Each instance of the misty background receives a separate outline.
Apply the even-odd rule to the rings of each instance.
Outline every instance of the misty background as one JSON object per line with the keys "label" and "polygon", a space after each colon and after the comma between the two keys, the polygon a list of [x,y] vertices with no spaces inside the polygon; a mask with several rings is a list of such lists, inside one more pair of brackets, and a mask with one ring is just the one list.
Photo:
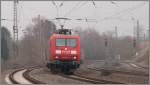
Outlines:
{"label": "misty background", "polygon": [[[114,60],[116,55],[120,55],[120,59],[121,61],[134,59],[134,56],[138,50],[139,51],[143,49],[147,46],[148,38],[148,33],[149,5],[148,1],[120,1],[122,2],[116,1],[113,2],[109,1],[95,1],[95,5],[89,1],[56,1],[55,4],[50,1],[48,2],[45,1],[41,2],[26,2],[20,1],[18,5],[18,19],[19,41],[15,42],[13,39],[13,28],[12,30],[13,24],[13,2],[8,2],[2,1],[2,20],[2,35],[2,64],[2,69],[16,68],[26,66],[38,65],[45,66],[48,59],[50,50],[49,49],[49,38],[55,30],[60,28],[59,24],[63,24],[53,19],[57,17],[65,17],[73,19],[65,22],[65,28],[71,29],[75,30],[78,35],[80,36],[81,40],[81,54],[82,60],[90,60],[95,59],[100,60],[104,60],[109,57]],[[140,31],[140,44],[135,44],[134,39],[135,35],[133,29],[137,28],[138,24]],[[15,54],[15,47],[18,47],[18,55]],[[106,42],[106,37],[108,45],[107,48],[105,44]],[[91,19],[94,21],[86,21],[86,19]],[[55,5],[59,6],[59,9],[56,9]],[[148,59],[144,59],[147,60],[145,64],[148,64]],[[117,37],[116,34],[116,26],[117,28]],[[83,19],[81,20],[75,20],[77,19]],[[139,24],[136,22],[139,21]]]}
{"label": "misty background", "polygon": [[[18,21],[19,37],[23,36],[23,34],[22,30],[24,30],[28,25],[32,24],[32,18],[36,17],[39,15],[49,20],[59,17],[65,17],[73,19],[80,19],[78,18],[85,19],[96,19],[93,21],[99,21],[97,22],[85,22],[85,20],[74,20],[66,21],[65,26],[65,27],[69,29],[73,29],[78,26],[82,27],[84,29],[88,28],[88,27],[96,29],[100,33],[107,31],[114,30],[115,26],[119,27],[118,28],[118,35],[121,36],[128,35],[132,35],[133,37],[133,28],[136,24],[136,20],[139,20],[141,26],[144,30],[148,29],[149,19],[149,5],[148,1],[112,1],[114,2],[108,1],[94,1],[96,5],[93,5],[92,1],[55,1],[55,3],[58,7],[58,11],[56,7],[52,1],[19,1],[18,8]],[[6,19],[7,20],[2,20],[2,26],[3,26],[7,27],[10,31],[12,34],[13,20],[13,2],[7,1],[2,1],[2,6],[1,15],[2,19]],[[59,27],[58,22],[54,20],[53,21],[56,25],[58,29]],[[58,15],[57,17],[57,11]]]}

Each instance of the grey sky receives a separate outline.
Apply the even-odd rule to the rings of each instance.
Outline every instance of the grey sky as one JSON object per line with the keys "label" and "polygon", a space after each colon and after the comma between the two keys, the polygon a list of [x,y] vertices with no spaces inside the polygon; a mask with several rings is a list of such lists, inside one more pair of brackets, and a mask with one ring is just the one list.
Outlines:
{"label": "grey sky", "polygon": [[[100,32],[102,32],[110,30],[114,30],[114,26],[118,26],[118,29],[119,35],[132,35],[133,33],[133,24],[135,24],[135,21],[132,20],[131,17],[134,17],[134,19],[138,19],[140,21],[140,25],[144,28],[147,29],[149,24],[149,2],[147,1],[121,1],[119,2],[115,1],[115,3],[111,3],[110,1],[95,1],[96,5],[96,9],[94,6],[91,1],[66,1],[62,2],[64,3],[62,7],[60,8],[59,9],[59,16],[62,17],[67,13],[69,14],[66,17],[74,19],[81,18],[86,18],[95,19],[99,22],[97,24],[95,23],[89,23],[82,21],[76,21],[74,20],[66,22],[65,27],[68,28],[73,28],[79,26],[84,27],[82,28],[90,27],[94,27]],[[50,19],[57,17],[57,14],[55,6],[53,5],[51,1],[45,2],[47,1],[41,2],[43,1],[35,1],[37,2],[29,1],[30,2],[24,1],[26,2],[21,1],[18,5],[18,15],[19,31],[19,35],[21,35],[23,34],[21,30],[22,30],[28,26],[31,22],[32,21],[31,19],[38,16],[39,14],[44,17]],[[2,26],[8,27],[12,33],[13,21],[13,2],[4,2],[3,0],[2,5],[2,18],[8,19],[8,21],[2,21]],[[56,1],[55,3],[59,6],[62,1]],[[67,12],[72,9],[73,8],[75,9],[69,13]]]}

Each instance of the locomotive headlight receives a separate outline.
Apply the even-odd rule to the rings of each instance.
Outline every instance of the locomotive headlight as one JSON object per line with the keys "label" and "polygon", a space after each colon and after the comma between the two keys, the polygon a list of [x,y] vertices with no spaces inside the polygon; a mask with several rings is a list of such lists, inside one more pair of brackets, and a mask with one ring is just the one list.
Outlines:
{"label": "locomotive headlight", "polygon": [[56,54],[61,54],[61,50],[56,50]]}
{"label": "locomotive headlight", "polygon": [[58,59],[60,57],[57,56],[54,58]]}
{"label": "locomotive headlight", "polygon": [[77,59],[76,55],[75,57],[74,55],[73,59]]}
{"label": "locomotive headlight", "polygon": [[71,54],[77,54],[77,51],[71,51]]}

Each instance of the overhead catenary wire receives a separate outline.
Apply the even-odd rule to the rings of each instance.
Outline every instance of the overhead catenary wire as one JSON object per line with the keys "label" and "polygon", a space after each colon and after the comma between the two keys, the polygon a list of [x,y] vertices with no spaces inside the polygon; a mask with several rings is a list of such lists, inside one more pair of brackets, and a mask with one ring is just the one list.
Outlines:
{"label": "overhead catenary wire", "polygon": [[[70,11],[66,13],[64,17],[66,17],[66,15],[68,15],[70,13],[79,6],[81,2],[79,2],[70,10],[68,10]],[[57,9],[59,9],[55,2],[53,0],[52,3],[56,8],[57,10],[57,17],[59,17],[58,12],[59,10]],[[61,24],[60,20],[62,19],[56,19],[58,22],[60,26]],[[63,4],[63,3],[62,1],[61,4],[59,6],[60,8]],[[63,24],[65,24],[66,20],[65,21],[64,19]]]}
{"label": "overhead catenary wire", "polygon": [[[63,17],[69,16],[69,14],[70,14],[77,10],[78,9],[79,9],[85,5],[88,1],[86,1],[82,3],[79,1],[80,2],[76,3],[76,5],[67,12]],[[80,4],[81,4],[81,5],[80,6]]]}
{"label": "overhead catenary wire", "polygon": [[94,0],[92,0],[92,2],[95,8],[96,8],[96,4],[95,4]]}
{"label": "overhead catenary wire", "polygon": [[[80,2],[76,3],[76,5],[67,12],[63,17],[65,17],[73,12],[78,9],[79,9],[87,3],[89,1],[86,1],[82,3]],[[88,25],[88,22],[92,22],[94,21],[89,21],[90,19],[87,20],[87,18],[83,19],[75,19],[78,20],[85,20],[87,23]],[[58,7],[54,1],[52,1],[52,3],[57,9],[58,11]],[[94,0],[92,0],[92,2],[95,8],[96,8],[96,4],[95,4]],[[60,6],[63,5],[63,1],[60,5]],[[67,20],[64,20],[64,25],[66,21]],[[59,19],[58,22],[60,22]],[[57,15],[58,15],[58,14],[57,13]],[[97,22],[97,21],[96,20],[96,22]]]}
{"label": "overhead catenary wire", "polygon": [[113,1],[109,2],[117,7],[119,7],[117,3]]}
{"label": "overhead catenary wire", "polygon": [[[80,3],[78,3],[68,12],[63,16],[65,17],[73,12],[78,9],[79,9],[85,5],[87,5],[85,4],[89,1],[87,1],[83,3],[80,4],[82,5],[79,5]],[[89,23],[87,22],[96,22],[97,24],[97,21],[91,21],[89,20],[93,20],[91,19],[88,19],[87,17],[84,19],[79,18],[81,19],[74,19],[77,20],[85,20],[85,23],[86,21],[89,28]],[[96,4],[95,4],[94,0],[92,0],[92,2],[95,8],[96,8]],[[93,19],[94,20],[95,20],[97,19]],[[77,5],[77,6],[76,7],[76,5]],[[80,7],[77,7],[78,6]]]}
{"label": "overhead catenary wire", "polygon": [[[122,10],[110,16],[105,17],[99,20],[97,20],[97,23],[107,20],[113,19],[117,19],[123,21],[121,20],[125,20],[120,17],[127,13],[131,14],[132,15],[131,18],[134,14],[130,12],[133,11],[145,5],[146,3],[147,2],[142,2],[144,3],[141,3],[135,6]],[[116,2],[112,1],[110,2],[115,5],[116,7],[120,7],[119,6]]]}
{"label": "overhead catenary wire", "polygon": [[79,0],[79,2],[75,4],[75,6],[70,9],[64,16],[65,17],[68,15],[78,7],[81,2]]}
{"label": "overhead catenary wire", "polygon": [[56,12],[58,18],[59,16],[59,9],[57,5],[54,0],[52,0],[52,4],[55,6],[56,10],[57,14]]}
{"label": "overhead catenary wire", "polygon": [[[137,5],[133,7],[129,8],[126,9],[116,13],[111,16],[105,17],[103,19],[99,20],[96,21],[96,24],[102,21],[112,19],[118,19],[122,21],[123,19],[121,17],[122,15],[120,14],[124,13],[125,15],[124,11],[125,12],[129,13],[133,15],[130,11],[136,10],[138,8],[144,5],[146,3],[142,3],[142,4]],[[112,1],[110,2],[115,5],[116,7],[120,7],[119,6],[116,2]],[[94,1],[95,0],[92,0],[92,2],[94,6],[96,5]],[[80,5],[80,7],[77,7],[79,8],[83,6],[84,5]],[[72,12],[74,10],[72,9],[70,12]],[[120,16],[118,16],[119,13]],[[115,16],[117,17],[112,17]],[[83,4],[85,4],[84,2]],[[97,7],[95,7],[95,8],[96,8]],[[77,9],[78,8],[76,8],[76,9]]]}
{"label": "overhead catenary wire", "polygon": [[[116,19],[114,18],[118,19],[117,18],[121,20],[121,16],[122,16],[127,13],[131,14],[132,15],[131,18],[134,14],[130,12],[133,11],[144,5],[145,5],[145,3],[141,3],[137,5],[130,8],[125,9],[110,16],[104,19],[110,19],[108,18],[112,19],[110,18]],[[114,16],[116,17],[113,17]]]}
{"label": "overhead catenary wire", "polygon": [[[124,18],[123,20],[121,16],[117,16],[115,17],[105,17],[106,20],[113,19],[117,19],[121,21],[124,21]],[[110,1],[110,3],[114,5],[117,9],[118,11],[120,7],[115,1],[114,3],[114,1]],[[130,13],[131,15],[135,15],[131,13],[131,12],[127,12]],[[125,21],[126,21],[126,20],[125,19]]]}
{"label": "overhead catenary wire", "polygon": [[145,5],[147,3],[143,2],[145,3],[141,3],[137,5],[130,8],[129,8],[122,10],[121,11],[116,13],[109,17],[117,16],[120,17],[118,16],[122,16],[126,14],[127,13],[129,13],[133,15],[131,12],[132,11],[133,11]]}
{"label": "overhead catenary wire", "polygon": [[62,7],[64,5],[64,1],[62,1],[59,6],[60,7]]}
{"label": "overhead catenary wire", "polygon": [[120,16],[122,16],[127,13],[132,14],[131,18],[132,16],[134,15],[130,12],[133,11],[145,5],[145,1],[144,3],[141,3],[135,6],[122,10],[109,16],[103,18],[99,20],[97,20],[97,23],[107,20],[113,19],[124,20],[120,18],[122,17]]}
{"label": "overhead catenary wire", "polygon": [[[59,17],[59,6],[54,2],[56,1],[52,0],[52,4],[55,6],[56,10],[56,17]],[[57,20],[58,24],[61,25],[60,20]]]}

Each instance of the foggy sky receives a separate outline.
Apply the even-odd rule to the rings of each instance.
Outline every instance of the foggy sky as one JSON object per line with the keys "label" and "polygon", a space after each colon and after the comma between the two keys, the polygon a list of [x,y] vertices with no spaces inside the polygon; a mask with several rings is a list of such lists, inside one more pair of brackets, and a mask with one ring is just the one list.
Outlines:
{"label": "foggy sky", "polygon": [[[59,17],[62,17],[67,13],[69,14],[65,16],[72,19],[85,18],[91,19],[95,19],[99,22],[98,23],[92,22],[86,23],[88,22],[82,21],[73,20],[65,22],[65,27],[71,29],[80,26],[84,29],[88,27],[94,28],[100,32],[101,33],[105,31],[111,30],[115,30],[114,29],[116,25],[118,28],[118,35],[122,36],[123,35],[133,35],[133,26],[136,25],[136,20],[139,20],[141,27],[145,29],[148,29],[149,19],[149,2],[147,1],[115,1],[115,3],[113,3],[109,1],[95,1],[96,7],[95,7],[91,1],[56,1],[55,3],[59,6],[61,2],[63,2],[63,6],[59,8]],[[19,28],[18,26],[20,36],[23,35],[22,30],[26,28],[28,25],[32,23],[32,18],[36,17],[39,15],[48,19],[52,19],[57,17],[57,13],[56,8],[52,3],[51,1],[28,1],[30,2],[24,1],[20,1],[18,5],[18,22]],[[8,27],[11,32],[13,32],[12,28],[13,26],[13,2],[6,1],[2,1],[2,6],[1,15],[2,19],[8,19],[4,21],[2,21],[2,26]],[[73,7],[74,9],[70,12],[72,13],[68,13],[68,11],[72,9]],[[133,19],[134,17],[134,21]]]}

